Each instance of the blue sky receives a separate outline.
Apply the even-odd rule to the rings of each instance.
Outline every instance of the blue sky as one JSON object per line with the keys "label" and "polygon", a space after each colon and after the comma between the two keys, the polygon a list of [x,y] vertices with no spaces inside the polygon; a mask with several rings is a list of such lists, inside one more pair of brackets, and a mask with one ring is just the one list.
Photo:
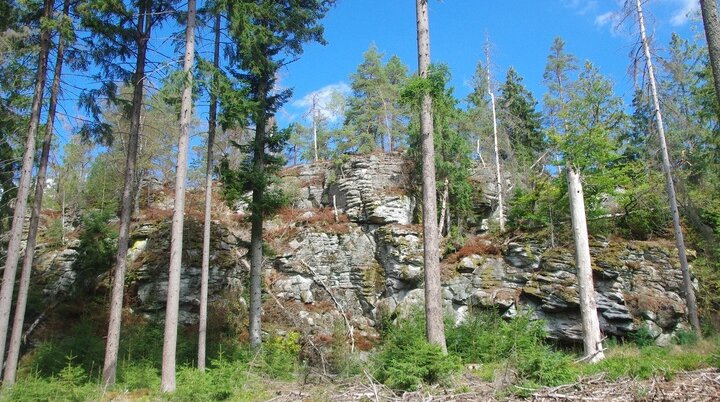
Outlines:
{"label": "blue sky", "polygon": [[[616,93],[629,101],[632,91],[632,77],[628,74],[629,54],[638,42],[634,15],[617,29],[617,21],[623,0],[429,0],[430,12],[431,57],[433,61],[449,64],[456,96],[461,99],[467,95],[477,62],[483,57],[486,37],[491,40],[493,76],[496,81],[504,80],[507,68],[513,66],[523,78],[526,85],[540,102],[545,89],[542,77],[551,43],[558,35],[566,41],[566,49],[581,61],[590,60],[615,83]],[[281,71],[280,86],[294,89],[294,95],[277,116],[281,128],[296,120],[309,126],[308,113],[313,93],[319,93],[320,104],[328,97],[329,89],[349,92],[349,77],[362,61],[362,55],[373,42],[387,57],[398,55],[413,73],[417,68],[415,6],[414,0],[339,0],[324,20],[326,45],[308,44],[302,57]],[[646,22],[661,55],[673,31],[687,38],[702,34],[702,25],[698,16],[698,0],[646,0]],[[76,104],[80,89],[97,86],[89,73],[67,72],[64,81],[73,85],[65,88],[59,111],[58,137],[61,145],[80,124],[85,113]],[[172,33],[180,30],[176,24],[169,22],[161,29],[156,30],[151,41],[154,49],[150,54],[156,62],[149,73],[150,85],[156,85],[166,73],[179,65],[171,38]],[[207,99],[196,103],[197,133],[207,131]],[[211,57],[211,45],[207,31],[198,35],[197,51],[206,57]],[[193,145],[199,144],[199,138],[194,135]]]}
{"label": "blue sky", "polygon": [[[632,78],[628,72],[629,55],[637,43],[637,32],[634,14],[618,28],[617,23],[621,15],[621,0],[429,0],[431,51],[432,61],[449,64],[453,77],[452,83],[458,97],[463,98],[470,90],[469,84],[479,59],[484,58],[483,52],[486,35],[492,43],[493,75],[496,80],[503,80],[508,67],[513,66],[524,79],[524,83],[540,102],[545,89],[542,76],[550,46],[555,37],[560,36],[566,41],[566,50],[577,56],[580,61],[589,60],[598,66],[603,74],[612,79],[616,86],[616,93],[628,99],[632,92]],[[415,2],[411,0],[339,0],[324,21],[328,44],[324,46],[314,44],[307,46],[302,58],[286,68],[281,75],[281,86],[294,88],[294,96],[278,118],[280,124],[301,120],[309,105],[309,95],[315,91],[325,92],[328,88],[348,89],[349,77],[361,62],[363,53],[372,42],[387,56],[398,55],[412,72],[417,69],[415,15]],[[645,9],[647,29],[652,33],[659,52],[667,45],[672,31],[689,38],[702,32],[698,14],[698,0],[648,0]]]}

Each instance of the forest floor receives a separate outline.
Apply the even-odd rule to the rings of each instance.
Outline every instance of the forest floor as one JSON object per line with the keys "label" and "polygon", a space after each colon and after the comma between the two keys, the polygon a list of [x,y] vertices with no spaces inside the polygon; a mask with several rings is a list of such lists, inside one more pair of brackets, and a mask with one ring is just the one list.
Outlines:
{"label": "forest floor", "polygon": [[363,382],[305,384],[298,391],[297,384],[280,383],[269,385],[262,400],[276,402],[303,401],[470,401],[606,401],[610,402],[629,401],[720,401],[720,369],[704,369],[694,371],[677,373],[671,376],[657,376],[644,380],[625,378],[610,380],[601,374],[581,379],[575,383],[550,388],[526,389],[495,382],[484,381],[469,372],[455,379],[451,387],[427,386],[417,391],[398,394],[367,377]]}

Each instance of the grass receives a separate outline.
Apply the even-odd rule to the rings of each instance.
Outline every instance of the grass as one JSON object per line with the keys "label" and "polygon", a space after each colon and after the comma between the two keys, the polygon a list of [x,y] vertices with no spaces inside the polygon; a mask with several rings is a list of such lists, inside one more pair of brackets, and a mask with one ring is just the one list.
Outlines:
{"label": "grass", "polygon": [[[678,344],[670,347],[642,346],[631,342],[609,345],[604,361],[593,364],[577,363],[578,357],[573,351],[558,349],[546,342],[542,325],[522,316],[510,321],[501,320],[495,313],[476,314],[461,325],[446,324],[446,331],[449,356],[444,356],[438,347],[428,344],[424,339],[424,318],[419,313],[406,320],[387,326],[381,343],[370,353],[370,358],[354,371],[355,377],[342,377],[346,384],[366,383],[368,373],[394,390],[412,391],[430,384],[439,384],[442,389],[470,389],[471,383],[463,382],[465,375],[489,383],[501,384],[505,387],[501,395],[528,395],[538,388],[573,383],[579,378],[603,374],[610,381],[626,378],[641,380],[656,376],[671,379],[680,372],[720,365],[720,337],[696,340],[679,337]],[[128,332],[128,337],[136,339],[133,348],[124,352],[125,359],[118,366],[118,383],[104,391],[101,387],[94,348],[88,348],[89,355],[76,354],[82,339],[66,339],[62,342],[45,346],[24,360],[17,384],[0,392],[0,401],[98,401],[119,400],[142,401],[171,401],[222,400],[245,401],[269,399],[281,392],[301,392],[312,399],[332,400],[333,390],[324,389],[326,384],[308,387],[303,382],[311,370],[300,362],[301,344],[300,334],[293,332],[267,339],[263,353],[253,354],[241,345],[225,354],[220,352],[211,361],[207,370],[201,373],[190,364],[181,364],[177,371],[177,391],[171,394],[160,394],[160,377],[159,356],[156,351],[140,347],[154,342],[160,334],[154,327],[140,326]],[[76,327],[76,336],[87,337],[89,329],[85,322]],[[63,351],[73,351],[74,357],[65,357],[62,366],[57,361]],[[349,359],[354,357],[340,353],[335,359]]]}

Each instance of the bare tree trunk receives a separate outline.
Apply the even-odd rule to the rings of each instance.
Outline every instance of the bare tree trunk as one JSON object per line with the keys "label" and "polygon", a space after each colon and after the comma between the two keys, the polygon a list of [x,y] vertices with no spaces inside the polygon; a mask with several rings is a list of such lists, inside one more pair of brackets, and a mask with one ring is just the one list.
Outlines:
{"label": "bare tree trunk", "polygon": [[602,360],[604,356],[594,288],[591,263],[583,191],[579,172],[568,163],[566,168],[572,227],[576,251],[576,265],[583,334],[584,352],[586,361],[592,363]]}
{"label": "bare tree trunk", "polygon": [[204,372],[206,365],[206,348],[207,326],[208,296],[209,265],[210,249],[211,225],[212,195],[213,151],[217,122],[217,115],[218,99],[217,95],[218,85],[218,71],[219,65],[221,16],[218,11],[215,17],[214,36],[214,49],[213,64],[215,69],[211,86],[208,128],[205,187],[205,203],[201,281],[198,350],[198,369]]}
{"label": "bare tree trunk", "polygon": [[135,71],[133,75],[133,82],[132,112],[126,159],[124,183],[121,201],[120,224],[118,238],[118,248],[115,260],[115,269],[113,281],[105,357],[103,368],[103,383],[106,387],[115,383],[118,357],[126,267],[131,218],[133,207],[133,189],[135,180],[137,156],[140,128],[140,121],[143,99],[147,45],[151,33],[152,19],[147,1],[142,1],[139,7],[136,38],[137,46],[137,55]]}
{"label": "bare tree trunk", "polygon": [[176,362],[177,332],[179,309],[180,285],[182,261],[183,233],[188,157],[189,137],[192,108],[193,67],[195,42],[194,36],[196,12],[196,0],[189,0],[186,30],[186,45],[184,59],[184,67],[185,83],[182,95],[180,121],[180,133],[178,143],[178,159],[176,171],[174,208],[173,214],[167,299],[164,336],[161,387],[161,392],[173,392],[176,388]]}
{"label": "bare tree trunk", "polygon": [[438,234],[439,238],[443,236],[443,232],[445,228],[446,216],[448,206],[449,192],[449,180],[446,178],[444,181],[444,188],[442,196],[440,215],[439,221]]}
{"label": "bare tree trunk", "polygon": [[[64,42],[61,34],[59,35],[56,60],[45,133],[39,168],[36,180],[35,193],[26,248],[18,291],[18,295],[6,364],[3,379],[3,386],[9,386],[15,382],[21,342],[30,281],[40,215],[42,204],[49,157],[52,141],[59,89],[63,65],[64,51]],[[63,16],[67,16],[69,12],[69,0],[64,0]]]}
{"label": "bare tree trunk", "polygon": [[[15,207],[4,269],[2,285],[0,289],[0,368],[4,361],[5,347],[12,301],[13,290],[20,253],[20,249],[27,206],[28,197],[30,190],[35,151],[35,140],[39,124],[44,88],[46,82],[48,58],[50,46],[50,34],[49,29],[43,29],[40,38],[40,52],[38,58],[37,69],[29,125]],[[43,17],[49,19],[53,9],[53,0],[44,0]]]}
{"label": "bare tree trunk", "polygon": [[648,72],[653,100],[655,116],[657,124],[657,128],[663,161],[663,168],[665,176],[666,190],[668,194],[670,210],[672,214],[676,243],[681,270],[683,278],[683,284],[689,319],[696,333],[700,334],[701,330],[698,315],[695,295],[686,254],[686,250],[683,236],[672,174],[671,163],[664,131],[664,127],[650,50],[645,28],[641,0],[636,0],[636,5],[642,43],[647,64]]}
{"label": "bare tree trunk", "polygon": [[499,154],[498,139],[497,118],[496,113],[495,98],[492,89],[490,70],[490,48],[488,43],[486,47],[487,71],[487,77],[488,93],[490,97],[493,122],[493,129],[494,151],[496,174],[496,182],[498,202],[498,219],[501,233],[505,231],[505,218],[504,213],[503,190]]}
{"label": "bare tree trunk", "polygon": [[[437,220],[435,158],[433,134],[432,98],[427,92],[423,97],[421,107],[422,159],[423,181],[423,222],[424,244],[425,307],[426,315],[426,331],[428,342],[440,346],[445,353],[446,347],[444,330],[440,273],[439,261]],[[430,45],[428,11],[427,0],[416,0],[417,36],[419,74],[423,79],[427,79],[430,62]]]}
{"label": "bare tree trunk", "polygon": [[[718,11],[717,0],[700,0],[700,4],[706,38],[708,46],[710,64],[713,76],[716,98],[720,100],[720,21],[718,17]],[[720,118],[720,109],[718,112],[718,118]]]}

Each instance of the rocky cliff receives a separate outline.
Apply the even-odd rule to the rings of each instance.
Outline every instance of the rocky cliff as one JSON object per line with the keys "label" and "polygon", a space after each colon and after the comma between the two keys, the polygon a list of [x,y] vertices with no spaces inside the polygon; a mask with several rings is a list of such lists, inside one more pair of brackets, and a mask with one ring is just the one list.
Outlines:
{"label": "rocky cliff", "polygon": [[[423,302],[422,227],[413,224],[418,205],[411,189],[408,161],[397,153],[363,156],[351,156],[343,164],[315,163],[285,170],[283,186],[295,196],[293,205],[268,221],[265,231],[267,241],[265,319],[269,328],[297,327],[317,339],[330,336],[341,326],[358,340],[375,338],[380,320],[401,318]],[[550,247],[548,242],[518,238],[512,240],[481,235],[442,260],[443,300],[447,314],[459,321],[478,309],[493,309],[507,317],[525,313],[545,321],[550,338],[572,342],[581,339],[577,286],[571,249]],[[659,241],[596,240],[592,242],[595,284],[602,331],[607,335],[624,336],[645,325],[658,343],[668,343],[675,331],[687,328],[685,307],[681,295],[681,277],[671,242]],[[152,215],[145,211],[133,230],[128,278],[128,303],[133,312],[155,319],[163,319],[169,248],[169,197],[163,193],[153,196]],[[243,314],[249,256],[246,247],[249,236],[242,209],[235,211],[218,206],[214,216],[210,282],[211,308],[229,302],[238,307],[235,314]],[[197,321],[202,224],[190,214],[186,224],[181,296],[181,322],[188,325]],[[38,260],[38,270],[54,273],[45,288],[46,301],[68,292],[76,275],[72,271],[72,262],[76,255],[72,243],[68,249],[43,252]],[[478,184],[478,233],[493,216],[494,195]],[[484,183],[489,173],[478,167],[476,183]],[[190,202],[188,207],[200,210],[201,204]]]}

